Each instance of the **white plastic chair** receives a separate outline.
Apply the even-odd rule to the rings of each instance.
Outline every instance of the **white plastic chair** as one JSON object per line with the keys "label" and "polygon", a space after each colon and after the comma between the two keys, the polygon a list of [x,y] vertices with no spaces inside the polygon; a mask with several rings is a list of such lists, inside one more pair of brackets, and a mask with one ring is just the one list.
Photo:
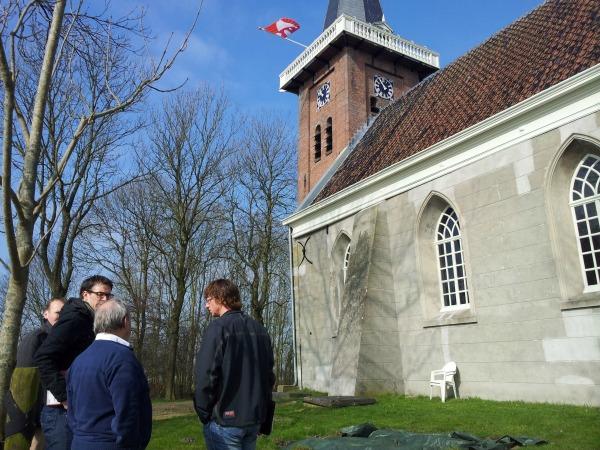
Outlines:
{"label": "white plastic chair", "polygon": [[431,372],[430,381],[430,401],[432,398],[432,391],[434,386],[439,386],[441,390],[441,398],[442,402],[445,402],[446,396],[446,390],[450,385],[452,388],[454,393],[454,397],[457,398],[456,388],[454,379],[457,369],[455,362],[452,361],[445,364],[441,370],[435,370]]}

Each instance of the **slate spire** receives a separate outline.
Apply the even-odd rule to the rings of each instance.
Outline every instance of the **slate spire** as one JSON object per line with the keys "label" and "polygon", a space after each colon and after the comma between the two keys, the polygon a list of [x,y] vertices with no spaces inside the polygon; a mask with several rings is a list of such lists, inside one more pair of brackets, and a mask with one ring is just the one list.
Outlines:
{"label": "slate spire", "polygon": [[356,18],[364,22],[377,24],[385,21],[381,5],[379,0],[329,0],[327,12],[324,25],[324,29],[330,26],[340,15],[345,14]]}

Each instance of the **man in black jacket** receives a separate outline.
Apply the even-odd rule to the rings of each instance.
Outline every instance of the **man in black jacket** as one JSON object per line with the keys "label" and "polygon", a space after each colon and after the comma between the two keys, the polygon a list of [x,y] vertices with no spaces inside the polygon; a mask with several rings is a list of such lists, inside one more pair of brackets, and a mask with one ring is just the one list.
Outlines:
{"label": "man in black jacket", "polygon": [[17,356],[16,367],[35,367],[34,360],[34,355],[48,335],[51,329],[59,319],[60,313],[65,303],[64,299],[60,298],[52,298],[45,306],[43,312],[43,321],[41,326],[23,336],[17,350]]}
{"label": "man in black jacket", "polygon": [[70,298],[61,312],[60,318],[48,336],[35,355],[35,363],[39,370],[43,387],[49,391],[46,403],[42,410],[41,417],[41,423],[46,441],[46,449],[67,450],[71,448],[72,433],[68,426],[66,413],[67,403],[65,374],[74,359],[88,347],[94,340],[95,335],[93,329],[94,311],[101,303],[112,298],[112,290],[113,284],[111,280],[101,275],[95,275],[84,280],[80,288],[80,298]]}
{"label": "man in black jacket", "polygon": [[[23,336],[17,350],[17,356],[16,367],[35,367],[34,356],[37,351],[48,335],[52,327],[58,320],[61,311],[64,305],[64,299],[60,298],[52,298],[45,306],[43,313],[43,323],[40,327]],[[30,450],[36,450],[44,448],[44,441],[42,431],[40,424],[40,416],[41,410],[45,402],[45,391],[40,387],[38,397],[38,404],[32,408],[30,414],[27,418],[30,422],[27,426],[32,426],[34,434],[31,443]]]}
{"label": "man in black jacket", "polygon": [[195,374],[196,382],[194,401],[195,410],[204,426],[204,436],[208,450],[233,449],[251,450],[255,448],[260,427],[268,418],[275,378],[273,370],[274,362],[270,338],[264,327],[241,311],[241,301],[238,288],[229,280],[220,279],[210,282],[204,291],[207,309],[217,319],[212,321],[205,332],[197,357]]}

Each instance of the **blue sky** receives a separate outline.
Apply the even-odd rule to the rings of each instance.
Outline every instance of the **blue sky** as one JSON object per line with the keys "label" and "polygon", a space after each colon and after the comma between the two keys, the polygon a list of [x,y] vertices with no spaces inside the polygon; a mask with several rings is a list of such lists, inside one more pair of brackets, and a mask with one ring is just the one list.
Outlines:
{"label": "blue sky", "polygon": [[[328,0],[293,0],[204,0],[201,15],[188,49],[180,58],[171,73],[162,83],[163,87],[173,86],[187,78],[189,88],[206,81],[224,87],[233,102],[243,110],[253,112],[269,109],[281,111],[295,122],[297,105],[294,94],[278,92],[278,74],[301,53],[302,48],[258,30],[257,26],[266,25],[281,17],[290,17],[299,22],[302,28],[290,37],[308,45],[322,32]],[[543,0],[380,0],[387,21],[398,35],[439,52],[442,67],[479,44],[504,27],[541,4]],[[143,5],[146,9],[147,24],[157,36],[156,49],[173,31],[180,39],[188,26],[200,2],[190,0],[129,2],[128,5]]]}
{"label": "blue sky", "polygon": [[[192,88],[205,82],[224,87],[233,104],[243,112],[254,114],[267,110],[281,112],[295,127],[297,119],[297,100],[296,95],[278,92],[279,74],[302,52],[302,48],[257,29],[283,17],[294,18],[302,27],[290,37],[307,45],[321,33],[329,0],[204,0],[199,20],[187,50],[179,58],[171,71],[159,85],[163,88],[175,87],[187,79],[187,87]],[[479,44],[504,27],[541,4],[541,0],[380,0],[386,20],[398,35],[438,52],[443,67]],[[181,40],[192,22],[200,0],[126,0],[112,2],[109,12],[117,16],[132,9],[141,8],[146,9],[146,24],[157,38],[149,49],[157,56],[173,32],[173,45]],[[4,239],[0,243],[0,256],[5,257],[6,253]]]}

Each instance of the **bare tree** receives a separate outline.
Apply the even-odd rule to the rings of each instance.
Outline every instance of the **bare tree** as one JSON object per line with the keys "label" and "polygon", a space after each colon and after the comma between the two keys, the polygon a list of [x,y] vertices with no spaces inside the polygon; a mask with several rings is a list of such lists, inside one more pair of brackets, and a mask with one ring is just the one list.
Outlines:
{"label": "bare tree", "polygon": [[[87,132],[83,135],[61,177],[57,180],[54,188],[40,205],[37,256],[40,260],[53,296],[66,296],[73,274],[76,255],[75,248],[78,240],[86,230],[93,228],[98,219],[85,220],[96,202],[138,176],[120,174],[118,153],[120,140],[138,128],[137,123],[125,124],[127,120],[120,120],[124,116],[106,116],[89,126]],[[61,117],[51,116],[52,122],[48,132],[48,143],[44,147],[45,163],[39,175],[39,185],[43,186],[48,180],[44,178],[49,173],[54,173],[61,155],[61,149],[54,148],[63,141],[62,136],[58,135],[56,124]],[[61,134],[68,132],[68,124],[59,128]],[[49,117],[55,109],[49,109]],[[62,112],[65,105],[59,105]],[[54,102],[49,102],[55,108]]]}
{"label": "bare tree", "polygon": [[283,118],[270,114],[263,114],[250,120],[246,128],[236,160],[232,177],[235,181],[235,188],[230,192],[228,208],[231,239],[231,270],[249,300],[250,311],[255,318],[266,326],[271,336],[275,354],[277,379],[281,381],[288,379],[291,345],[291,328],[289,312],[289,299],[290,291],[289,280],[287,231],[280,221],[291,212],[295,202],[295,168],[294,164],[295,138]]}
{"label": "bare tree", "polygon": [[[184,49],[187,39],[169,58],[166,48],[158,62],[141,69],[141,77],[115,80],[112,70],[115,47],[132,57],[130,67],[135,67],[135,58],[141,56],[128,36],[144,37],[147,31],[138,26],[138,18],[129,16],[113,21],[105,12],[98,14],[85,10],[83,1],[72,3],[74,9],[68,10],[66,0],[43,0],[31,1],[11,0],[3,3],[0,13],[0,77],[3,99],[2,148],[3,159],[1,179],[3,219],[8,258],[3,264],[10,273],[5,301],[5,309],[0,332],[0,398],[5,395],[12,370],[29,277],[29,266],[36,252],[35,231],[47,199],[63,176],[84,135],[103,119],[127,111],[143,97],[174,63],[175,57]],[[73,125],[60,144],[61,154],[52,165],[47,165],[44,185],[39,185],[41,169],[44,163],[43,142],[48,133],[47,111],[50,91],[62,64],[73,67],[78,60],[103,66],[104,70],[94,87],[106,91],[105,102],[93,102],[89,96],[82,101],[85,107],[73,112]],[[103,51],[91,54],[84,41]],[[32,93],[26,86],[32,86],[31,79],[35,80]],[[24,92],[31,93],[25,98]]]}
{"label": "bare tree", "polygon": [[[161,244],[160,236],[155,235],[156,231],[165,226],[161,210],[164,206],[163,199],[154,182],[149,179],[133,183],[114,193],[98,204],[93,215],[100,220],[90,238],[85,252],[113,276],[118,288],[132,302],[132,343],[139,358],[144,361],[146,371],[153,384],[153,392],[165,392],[164,361],[168,359],[168,337],[157,330],[168,330],[168,315],[162,314],[171,310],[176,283],[169,270],[169,256],[166,251],[157,249]],[[212,219],[191,243],[193,258],[189,258],[189,277],[179,323],[179,342],[176,363],[175,380],[173,389],[176,396],[188,395],[193,385],[193,365],[199,339],[208,323],[208,315],[204,312],[203,289],[208,282],[223,272],[223,264],[218,262],[227,239],[217,226],[217,222]],[[168,288],[163,292],[160,286]]]}
{"label": "bare tree", "polygon": [[218,206],[225,191],[224,177],[235,127],[228,117],[228,103],[222,92],[217,92],[206,86],[194,92],[181,92],[165,103],[162,113],[156,116],[150,136],[151,144],[144,161],[146,171],[151,174],[150,181],[153,186],[151,202],[158,207],[159,221],[152,231],[152,244],[160,255],[163,283],[170,301],[167,329],[165,388],[165,397],[172,400],[175,396],[175,380],[181,315],[189,290],[193,275],[208,261],[214,258],[212,242],[220,231],[216,223]]}
{"label": "bare tree", "polygon": [[145,338],[148,319],[148,302],[160,301],[157,289],[158,284],[153,269],[153,262],[157,252],[151,242],[151,231],[158,226],[158,217],[157,206],[150,202],[152,185],[146,180],[139,180],[114,192],[96,205],[92,214],[96,219],[90,225],[95,232],[87,236],[85,251],[96,263],[112,274],[117,286],[131,300],[132,310],[132,342],[139,360],[143,361],[148,350],[145,345]]}
{"label": "bare tree", "polygon": [[[53,296],[65,296],[74,272],[75,245],[78,238],[85,230],[83,223],[94,202],[127,181],[130,177],[119,177],[118,146],[122,139],[138,129],[138,123],[121,114],[101,116],[90,124],[80,138],[62,172],[62,176],[57,178],[54,187],[45,198],[40,199],[37,254]],[[131,60],[126,50],[129,43],[126,36],[115,36],[112,50],[107,53],[106,44],[77,32],[73,32],[63,50],[63,57],[57,60],[53,70],[54,74],[50,82],[41,143],[41,162],[38,174],[38,189],[42,191],[50,178],[55,175],[64,154],[64,145],[74,133],[77,123],[74,119],[83,116],[93,107],[100,111],[111,107],[115,96],[120,97],[136,77],[135,70],[131,71]],[[20,68],[19,97],[25,100],[34,98],[36,89],[37,66],[25,65]],[[44,36],[38,34],[33,36],[27,50],[28,59],[33,61],[41,60],[44,48]],[[31,105],[27,103],[23,109],[26,120],[30,120]],[[110,68],[98,63],[110,57]],[[18,146],[25,147],[24,143],[19,141]]]}
{"label": "bare tree", "polygon": [[275,371],[278,383],[285,384],[290,384],[293,379],[293,345],[290,297],[289,275],[287,267],[288,265],[288,255],[283,253],[279,253],[273,257],[275,261],[274,269],[277,274],[271,288],[271,299],[265,311],[265,320],[267,328],[272,340],[273,348],[275,359]]}
{"label": "bare tree", "polygon": [[271,114],[264,114],[249,121],[237,157],[232,176],[235,181],[235,188],[231,191],[228,208],[229,220],[232,236],[232,264],[234,272],[241,278],[241,284],[249,292],[251,314],[261,323],[265,323],[264,311],[271,300],[271,288],[275,281],[274,276],[282,276],[273,270],[282,267],[276,255],[287,255],[287,233],[280,221],[291,212],[294,202],[295,167],[294,163],[295,139],[284,120]]}
{"label": "bare tree", "polygon": [[[223,268],[219,261],[211,258],[205,261],[192,277],[189,295],[189,299],[182,323],[182,327],[185,332],[181,332],[181,339],[182,343],[181,348],[185,351],[180,351],[178,355],[178,370],[180,382],[179,390],[181,394],[186,395],[193,391],[193,384],[194,366],[195,358],[199,345],[200,338],[203,334],[210,320],[209,316],[205,310],[205,303],[203,300],[203,290],[210,281],[218,277]],[[220,243],[214,242],[214,248],[222,248]]]}

